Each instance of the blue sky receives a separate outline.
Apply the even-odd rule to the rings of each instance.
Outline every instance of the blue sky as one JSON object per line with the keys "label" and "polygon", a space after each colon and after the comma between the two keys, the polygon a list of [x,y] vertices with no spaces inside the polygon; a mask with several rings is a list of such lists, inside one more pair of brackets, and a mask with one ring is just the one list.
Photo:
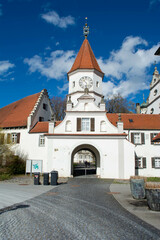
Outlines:
{"label": "blue sky", "polygon": [[66,1],[46,0],[0,0],[0,108],[10,103],[32,94],[39,92],[46,87],[51,98],[58,95],[63,97],[67,94],[68,88],[67,73],[70,69],[84,39],[83,30],[86,15],[88,18],[88,24],[90,28],[90,34],[88,39],[101,68],[105,74],[103,90],[106,97],[119,93],[123,96],[136,102],[143,102],[142,95],[144,94],[147,99],[149,92],[149,86],[154,68],[154,61],[156,61],[158,70],[160,71],[160,57],[154,55],[155,50],[160,46],[159,24],[160,22],[160,0],[116,0],[82,1],[70,0]]}

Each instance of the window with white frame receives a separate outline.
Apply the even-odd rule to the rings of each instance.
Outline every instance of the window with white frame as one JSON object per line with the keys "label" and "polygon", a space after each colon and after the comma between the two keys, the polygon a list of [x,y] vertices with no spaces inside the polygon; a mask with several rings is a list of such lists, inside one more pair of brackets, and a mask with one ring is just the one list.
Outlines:
{"label": "window with white frame", "polygon": [[135,163],[136,168],[143,168],[143,164],[142,157],[138,157],[140,158],[136,158]]}
{"label": "window with white frame", "polygon": [[90,119],[88,118],[82,118],[81,127],[82,125],[82,131],[89,131],[90,129]]}
{"label": "window with white frame", "polygon": [[135,168],[146,168],[146,157],[136,157],[135,162]]}
{"label": "window with white frame", "polygon": [[40,135],[39,140],[39,145],[40,147],[45,146],[45,136],[44,135]]}
{"label": "window with white frame", "polygon": [[155,162],[155,168],[160,168],[160,158],[156,157],[154,158]]}
{"label": "window with white frame", "polygon": [[17,143],[17,133],[12,133],[11,136],[11,142],[13,143]]}
{"label": "window with white frame", "polygon": [[141,134],[139,133],[134,133],[134,144],[141,144]]}

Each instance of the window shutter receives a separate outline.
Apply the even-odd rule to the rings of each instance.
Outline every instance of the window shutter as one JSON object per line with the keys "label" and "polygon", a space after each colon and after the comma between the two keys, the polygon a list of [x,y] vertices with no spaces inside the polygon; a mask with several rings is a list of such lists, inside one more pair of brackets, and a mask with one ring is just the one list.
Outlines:
{"label": "window shutter", "polygon": [[91,124],[90,122],[91,126],[91,131],[95,131],[95,119],[93,118],[91,118]]}
{"label": "window shutter", "polygon": [[131,133],[131,141],[134,145],[134,133]]}
{"label": "window shutter", "polygon": [[155,144],[152,142],[153,137],[153,133],[150,133],[150,138],[151,144]]}
{"label": "window shutter", "polygon": [[138,160],[139,159],[135,158],[135,167],[137,170],[138,166]]}
{"label": "window shutter", "polygon": [[4,133],[1,133],[0,136],[0,144],[3,145],[4,143]]}
{"label": "window shutter", "polygon": [[151,158],[152,162],[152,168],[155,168],[155,158]]}
{"label": "window shutter", "polygon": [[141,133],[141,144],[145,144],[145,137],[144,133]]}
{"label": "window shutter", "polygon": [[17,143],[20,143],[20,133],[17,133]]}
{"label": "window shutter", "polygon": [[146,157],[144,157],[142,158],[143,164],[143,168],[146,168]]}
{"label": "window shutter", "polygon": [[11,142],[11,134],[9,134],[11,133],[7,134],[7,144],[10,144]]}
{"label": "window shutter", "polygon": [[81,118],[77,118],[77,131],[81,131]]}

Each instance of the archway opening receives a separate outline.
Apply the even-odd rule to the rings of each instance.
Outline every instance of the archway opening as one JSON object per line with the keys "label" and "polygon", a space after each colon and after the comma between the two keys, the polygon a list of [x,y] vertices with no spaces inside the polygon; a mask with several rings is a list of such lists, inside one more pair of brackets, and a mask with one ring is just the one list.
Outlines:
{"label": "archway opening", "polygon": [[81,145],[75,148],[72,153],[71,166],[71,173],[73,176],[92,175],[100,175],[100,155],[98,151],[94,146],[86,144],[82,145]]}

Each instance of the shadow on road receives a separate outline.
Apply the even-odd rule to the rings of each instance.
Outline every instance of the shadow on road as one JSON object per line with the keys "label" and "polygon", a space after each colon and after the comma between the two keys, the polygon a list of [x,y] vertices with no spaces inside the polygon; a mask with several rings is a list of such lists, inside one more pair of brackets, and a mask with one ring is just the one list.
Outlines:
{"label": "shadow on road", "polygon": [[31,206],[29,205],[25,205],[21,204],[19,205],[13,205],[9,207],[4,208],[0,210],[0,215],[6,212],[12,211],[23,208],[27,208]]}

